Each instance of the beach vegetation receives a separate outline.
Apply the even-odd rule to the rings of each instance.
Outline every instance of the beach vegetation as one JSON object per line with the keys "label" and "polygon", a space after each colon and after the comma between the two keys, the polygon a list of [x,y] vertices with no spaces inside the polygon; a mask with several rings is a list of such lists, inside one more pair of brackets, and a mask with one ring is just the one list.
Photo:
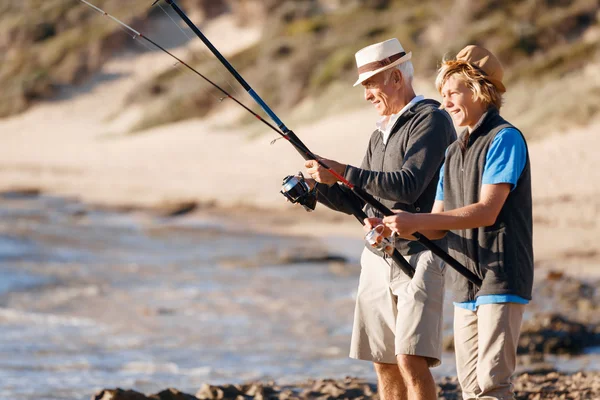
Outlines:
{"label": "beach vegetation", "polygon": [[[597,72],[600,68],[600,14],[596,0],[540,1],[493,0],[459,1],[342,0],[335,2],[312,0],[274,2],[257,0],[255,9],[261,10],[262,40],[227,58],[267,103],[291,118],[299,113],[310,118],[356,106],[362,95],[339,90],[342,86],[350,89],[356,77],[353,53],[366,45],[392,37],[398,37],[407,51],[412,51],[416,74],[421,82],[432,82],[441,59],[454,54],[467,44],[479,44],[490,48],[502,61],[505,67],[505,83],[509,87],[503,112],[531,137],[570,124],[583,124],[596,117],[600,86]],[[0,101],[0,117],[23,111],[34,102],[54,96],[61,86],[82,83],[131,40],[119,28],[85,7],[60,0],[37,0],[26,2],[9,0],[0,6],[0,82],[4,95]],[[162,124],[207,116],[219,106],[222,95],[196,76],[180,66],[160,72],[137,87],[128,97],[128,103],[143,108],[145,117],[132,128],[136,131]],[[146,0],[97,0],[98,4],[134,26],[147,27],[153,16]],[[186,55],[186,61],[235,95],[244,91],[217,62],[204,51]],[[241,3],[231,0],[221,0],[234,12],[245,13],[246,17],[237,16],[244,24],[252,22]],[[312,117],[307,104],[318,105],[318,112]],[[249,98],[241,96],[248,106],[257,109]],[[422,91],[435,97],[436,93],[429,93],[432,83]],[[240,123],[255,121],[252,117],[239,119]],[[578,93],[567,101],[564,93]],[[569,82],[569,89],[559,82]],[[549,94],[561,100],[548,99]]]}

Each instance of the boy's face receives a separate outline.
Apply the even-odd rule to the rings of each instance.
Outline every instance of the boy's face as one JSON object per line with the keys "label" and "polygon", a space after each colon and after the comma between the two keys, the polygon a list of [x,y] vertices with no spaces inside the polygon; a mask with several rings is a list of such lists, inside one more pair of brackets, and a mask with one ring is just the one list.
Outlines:
{"label": "boy's face", "polygon": [[463,127],[474,127],[477,123],[485,111],[485,107],[483,103],[475,99],[473,93],[464,80],[459,75],[455,74],[449,77],[443,86],[441,91],[443,108],[449,113],[456,125]]}

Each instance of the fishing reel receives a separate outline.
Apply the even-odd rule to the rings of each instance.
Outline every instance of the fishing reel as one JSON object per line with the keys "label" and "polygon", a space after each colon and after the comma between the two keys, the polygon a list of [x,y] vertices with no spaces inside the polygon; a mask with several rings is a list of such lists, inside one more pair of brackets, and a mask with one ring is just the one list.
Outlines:
{"label": "fishing reel", "polygon": [[316,185],[312,190],[304,178],[303,174],[299,171],[298,175],[290,175],[284,178],[283,180],[281,193],[292,203],[297,203],[303,206],[309,213],[315,209],[317,201]]}
{"label": "fishing reel", "polygon": [[375,227],[365,234],[365,239],[368,244],[373,248],[380,251],[392,256],[394,249],[394,235],[388,237],[384,236],[385,226],[381,224]]}

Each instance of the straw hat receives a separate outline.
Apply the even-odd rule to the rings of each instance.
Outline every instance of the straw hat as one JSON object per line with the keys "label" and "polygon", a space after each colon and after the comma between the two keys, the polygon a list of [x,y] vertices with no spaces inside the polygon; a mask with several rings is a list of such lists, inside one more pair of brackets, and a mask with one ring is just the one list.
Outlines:
{"label": "straw hat", "polygon": [[368,46],[358,51],[355,55],[359,76],[357,82],[353,85],[356,86],[373,76],[381,72],[396,66],[411,59],[412,53],[410,52],[407,54],[398,40],[395,38]]}

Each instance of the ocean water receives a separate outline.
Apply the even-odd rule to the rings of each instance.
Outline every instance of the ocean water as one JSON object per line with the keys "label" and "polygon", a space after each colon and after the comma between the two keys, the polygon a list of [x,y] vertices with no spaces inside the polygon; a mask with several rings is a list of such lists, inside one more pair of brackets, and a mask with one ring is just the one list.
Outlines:
{"label": "ocean water", "polygon": [[[357,259],[361,244],[332,239],[329,244],[305,239],[277,237],[224,230],[218,222],[172,218],[168,219],[133,213],[121,213],[93,210],[75,201],[57,198],[7,196],[0,203],[0,399],[89,399],[94,392],[103,388],[122,387],[152,393],[171,386],[194,394],[203,383],[232,383],[258,379],[274,379],[291,382],[311,377],[374,376],[370,364],[350,360],[347,356],[353,305],[358,273]],[[278,256],[299,246],[349,256],[350,264],[305,263],[277,265]]]}
{"label": "ocean water", "polygon": [[[347,358],[356,290],[359,272],[358,260],[362,247],[361,241],[337,238],[323,240],[263,235],[241,230],[227,230],[220,221],[183,218],[162,218],[139,212],[127,213],[97,210],[73,200],[41,196],[3,196],[0,203],[0,399],[88,399],[99,389],[121,387],[151,394],[172,386],[193,395],[203,383],[220,384],[273,379],[283,384],[311,378],[341,378],[352,375],[376,381],[371,364]],[[345,256],[349,263],[283,263],[285,254],[314,254],[318,252]],[[600,353],[596,349],[582,359],[555,361],[569,370],[599,365]],[[442,366],[431,371],[437,377],[455,374],[453,354],[445,354]],[[450,333],[452,314],[451,302],[446,301],[445,330]]]}

